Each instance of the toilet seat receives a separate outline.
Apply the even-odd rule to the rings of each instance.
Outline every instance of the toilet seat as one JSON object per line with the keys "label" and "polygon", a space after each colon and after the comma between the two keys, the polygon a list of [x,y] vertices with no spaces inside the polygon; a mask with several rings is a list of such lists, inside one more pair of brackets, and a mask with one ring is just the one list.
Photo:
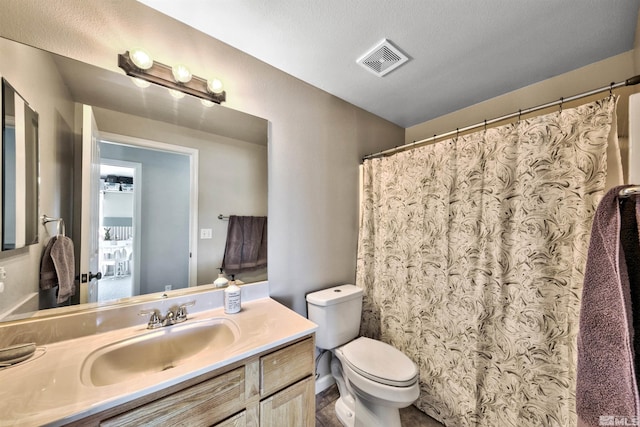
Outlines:
{"label": "toilet seat", "polygon": [[361,337],[348,343],[340,348],[343,361],[354,371],[360,375],[372,381],[382,384],[398,387],[408,387],[416,383],[418,376],[418,371],[416,365],[403,353],[392,346],[379,341],[364,337]]}

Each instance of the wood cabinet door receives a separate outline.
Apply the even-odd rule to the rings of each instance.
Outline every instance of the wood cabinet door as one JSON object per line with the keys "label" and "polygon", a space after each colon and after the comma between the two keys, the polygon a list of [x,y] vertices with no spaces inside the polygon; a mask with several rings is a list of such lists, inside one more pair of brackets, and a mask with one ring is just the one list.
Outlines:
{"label": "wood cabinet door", "polygon": [[315,382],[312,376],[307,378],[283,390],[264,400],[260,404],[260,427],[315,427]]}

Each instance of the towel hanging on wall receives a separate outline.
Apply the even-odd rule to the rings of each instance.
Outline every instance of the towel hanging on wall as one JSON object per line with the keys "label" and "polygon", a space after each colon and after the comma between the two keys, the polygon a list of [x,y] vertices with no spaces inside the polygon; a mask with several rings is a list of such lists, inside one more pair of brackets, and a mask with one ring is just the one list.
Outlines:
{"label": "towel hanging on wall", "polygon": [[40,277],[40,289],[43,290],[51,289],[58,285],[57,303],[60,304],[75,294],[75,281],[74,277],[75,267],[75,260],[73,242],[69,237],[63,235],[59,235],[51,238],[45,248],[41,262]]}
{"label": "towel hanging on wall", "polygon": [[[640,214],[640,200],[629,199],[625,202],[633,203],[632,209],[621,209],[619,194],[624,187],[615,187],[606,194],[600,203],[594,217],[584,280],[577,347],[578,353],[576,392],[576,409],[579,426],[599,426],[603,418],[617,416],[632,419],[640,418],[640,402],[634,362],[634,338],[633,317],[640,315],[638,309],[634,314],[631,302],[633,285],[630,281],[636,273],[635,269],[628,271],[626,259],[637,260],[640,255],[640,248],[631,246],[628,241],[621,241],[634,234],[636,244],[638,235],[636,215]],[[636,230],[631,232],[624,223],[635,225]]]}
{"label": "towel hanging on wall", "polygon": [[243,216],[230,215],[227,233],[227,237],[222,267],[227,274],[235,274],[267,267],[267,217]]}

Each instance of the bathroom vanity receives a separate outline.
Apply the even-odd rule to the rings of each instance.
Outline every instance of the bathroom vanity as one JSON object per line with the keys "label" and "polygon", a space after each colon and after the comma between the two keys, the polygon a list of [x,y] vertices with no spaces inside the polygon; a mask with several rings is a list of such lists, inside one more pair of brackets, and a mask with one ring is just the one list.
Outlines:
{"label": "bathroom vanity", "polygon": [[302,339],[279,347],[273,351],[268,351],[157,392],[69,424],[76,426],[107,426],[111,427],[139,425],[152,426],[182,425],[193,426],[273,426],[315,426],[314,362],[313,364],[314,340],[312,336],[307,336]]}
{"label": "bathroom vanity", "polygon": [[[38,425],[109,426],[155,425],[222,426],[315,426],[315,391],[314,372],[315,324],[271,299],[265,297],[244,302],[240,313],[227,316],[221,306],[189,314],[188,320],[183,323],[152,330],[146,329],[146,319],[138,318],[136,325],[47,344],[30,360],[0,371],[0,384],[12,384],[11,391],[5,386],[0,401],[0,426],[9,425],[32,426]],[[128,310],[137,312],[141,307],[133,307]],[[178,300],[170,306],[185,303]],[[127,316],[120,308],[120,316]]]}

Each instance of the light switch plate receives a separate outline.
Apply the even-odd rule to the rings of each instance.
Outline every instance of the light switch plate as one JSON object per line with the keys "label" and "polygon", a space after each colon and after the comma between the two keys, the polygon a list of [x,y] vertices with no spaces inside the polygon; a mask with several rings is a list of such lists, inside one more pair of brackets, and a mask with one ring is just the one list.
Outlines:
{"label": "light switch plate", "polygon": [[200,232],[200,238],[203,239],[212,239],[212,229],[201,229]]}

